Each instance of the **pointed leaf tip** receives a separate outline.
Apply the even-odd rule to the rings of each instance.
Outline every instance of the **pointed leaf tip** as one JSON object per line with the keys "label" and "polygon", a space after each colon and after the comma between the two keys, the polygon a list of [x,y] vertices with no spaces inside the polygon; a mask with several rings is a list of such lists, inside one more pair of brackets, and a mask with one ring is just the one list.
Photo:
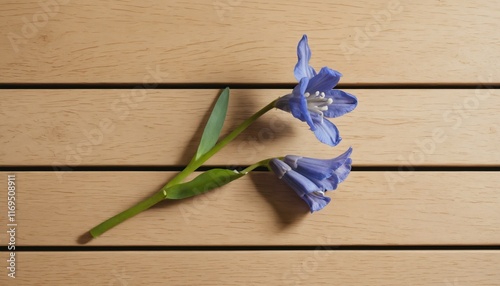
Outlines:
{"label": "pointed leaf tip", "polygon": [[221,93],[214,107],[205,127],[199,146],[194,159],[196,160],[209,151],[217,142],[221,132],[225,119],[227,113],[229,97],[230,90],[228,86]]}

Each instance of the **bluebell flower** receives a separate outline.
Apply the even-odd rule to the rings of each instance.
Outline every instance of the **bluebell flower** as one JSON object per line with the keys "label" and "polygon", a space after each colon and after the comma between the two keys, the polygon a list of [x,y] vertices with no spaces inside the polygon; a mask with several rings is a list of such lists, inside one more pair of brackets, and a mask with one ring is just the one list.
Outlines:
{"label": "bluebell flower", "polygon": [[345,180],[350,172],[352,161],[350,157],[353,148],[349,148],[345,153],[333,159],[325,160],[303,157],[292,155],[288,155],[282,160],[275,158],[269,161],[269,166],[277,176],[291,187],[297,194],[301,198],[307,203],[310,209],[311,213],[320,210],[326,206],[332,200],[324,195],[327,190],[335,190],[338,184]]}
{"label": "bluebell flower", "polygon": [[320,141],[331,146],[336,146],[341,140],[337,127],[325,118],[333,118],[341,116],[355,109],[357,105],[357,100],[355,96],[346,92],[333,89],[339,81],[342,74],[336,71],[324,66],[318,74],[309,64],[311,53],[306,35],[304,35],[300,41],[297,48],[298,62],[295,67],[294,74],[299,83],[294,89],[292,93],[279,98],[275,105],[275,107],[291,113],[295,117],[302,121],[307,123],[318,139]]}

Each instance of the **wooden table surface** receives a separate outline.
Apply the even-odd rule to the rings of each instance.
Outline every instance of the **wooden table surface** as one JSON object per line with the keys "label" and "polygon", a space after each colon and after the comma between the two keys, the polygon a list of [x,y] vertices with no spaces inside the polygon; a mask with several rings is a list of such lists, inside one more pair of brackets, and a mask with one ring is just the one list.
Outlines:
{"label": "wooden table surface", "polygon": [[[95,1],[42,0],[17,2],[7,1],[1,5],[0,78],[0,230],[0,285],[500,285],[500,69],[500,1],[480,0],[288,1],[195,0]],[[328,66],[344,73],[339,87],[356,95],[360,103],[355,111],[335,120],[344,140],[336,149],[318,143],[305,124],[276,109],[263,116],[234,142],[207,162],[206,166],[246,166],[266,157],[294,154],[323,158],[336,156],[352,145],[354,168],[348,179],[332,195],[331,205],[311,215],[303,202],[270,172],[259,171],[205,195],[177,202],[164,202],[91,241],[85,234],[91,227],[154,193],[189,162],[197,147],[209,109],[224,86],[232,87],[225,134],[268,102],[291,91],[296,83],[293,75],[297,42],[303,34],[308,34],[314,68]],[[8,276],[9,256],[8,175],[16,175],[15,279]]]}

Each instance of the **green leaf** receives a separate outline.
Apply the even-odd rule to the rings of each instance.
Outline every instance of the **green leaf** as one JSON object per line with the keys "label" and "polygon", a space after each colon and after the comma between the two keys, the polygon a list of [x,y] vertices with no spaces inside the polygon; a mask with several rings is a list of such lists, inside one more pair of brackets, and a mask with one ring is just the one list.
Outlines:
{"label": "green leaf", "polygon": [[166,189],[165,192],[165,198],[170,199],[182,199],[197,195],[202,194],[211,190],[217,188],[243,176],[245,174],[238,173],[234,171],[225,169],[212,169],[199,175],[191,181],[184,183],[175,185]]}
{"label": "green leaf", "polygon": [[218,99],[210,116],[206,125],[196,154],[194,160],[196,160],[206,153],[215,145],[218,140],[226,115],[228,106],[229,96],[229,88],[225,88],[221,93]]}

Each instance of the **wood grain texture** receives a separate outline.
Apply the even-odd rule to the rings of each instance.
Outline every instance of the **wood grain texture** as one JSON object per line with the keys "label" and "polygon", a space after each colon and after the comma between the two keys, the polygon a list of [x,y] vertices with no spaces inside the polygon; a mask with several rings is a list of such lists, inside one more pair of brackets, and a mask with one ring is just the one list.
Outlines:
{"label": "wood grain texture", "polygon": [[[7,174],[16,173],[16,280],[0,274],[0,285],[433,285],[438,286],[499,285],[500,251],[345,251],[337,246],[387,246],[407,245],[430,246],[497,246],[500,239],[500,178],[497,172],[412,172],[413,166],[499,166],[500,90],[491,88],[491,84],[500,84],[498,41],[500,2],[491,0],[347,1],[184,0],[106,1],[30,0],[2,3],[0,22],[0,84],[59,83],[93,84],[112,83],[136,85],[136,89],[0,89],[0,166],[52,166],[56,172],[0,172],[0,185],[6,189]],[[155,89],[159,83],[180,87],[195,83],[223,84],[289,84],[296,82],[293,76],[297,42],[303,34],[308,34],[313,56],[311,63],[316,69],[326,65],[344,73],[341,84],[358,85],[449,84],[460,88],[471,84],[475,89],[353,89],[361,103],[354,113],[335,120],[344,141],[335,149],[319,143],[305,125],[282,111],[272,110],[245,133],[206,164],[223,166],[248,165],[264,158],[290,154],[324,158],[336,156],[352,145],[354,166],[398,166],[405,172],[353,172],[336,192],[328,192],[333,202],[321,212],[310,214],[304,202],[270,172],[256,172],[210,193],[186,200],[163,202],[91,241],[88,229],[156,192],[175,172],[70,171],[79,166],[184,166],[196,150],[206,119],[219,91],[214,89]],[[223,134],[273,99],[291,91],[275,89],[241,89],[232,91],[228,119]],[[135,246],[315,246],[313,251],[123,251],[71,251],[61,246],[117,246],[130,250]],[[8,243],[8,225],[0,226],[0,246]],[[7,214],[7,196],[0,194],[0,213]],[[22,251],[22,246],[35,246],[43,252]],[[6,267],[9,252],[2,251],[0,257]]]}
{"label": "wood grain texture", "polygon": [[[129,90],[0,90],[0,123],[0,165],[57,165],[67,169],[84,165],[186,165],[196,151],[209,110],[219,92],[219,90],[141,90],[137,91]],[[343,141],[335,149],[320,143],[305,123],[299,121],[289,114],[279,110],[272,110],[207,163],[214,165],[239,165],[252,164],[265,158],[292,154],[329,159],[341,153],[352,145],[354,149],[353,158],[355,166],[376,165],[411,166],[418,165],[438,165],[497,166],[500,161],[498,146],[500,139],[500,91],[496,89],[472,89],[362,90],[348,90],[357,95],[360,103],[355,111],[332,121],[339,127]],[[238,124],[275,98],[287,93],[291,90],[264,90],[244,89],[232,91],[227,121],[222,133],[226,134]]]}
{"label": "wood grain texture", "polygon": [[366,0],[353,2],[346,0],[332,2],[327,0],[299,1],[180,0],[174,1],[147,0],[143,1],[121,0],[107,1],[105,6],[101,1],[72,2],[65,0],[45,0],[3,3],[0,24],[3,39],[0,43],[0,83],[123,83],[127,82],[142,83],[152,69],[164,72],[156,81],[164,83],[198,83],[202,82],[241,83],[285,83],[295,82],[292,71],[296,61],[296,45],[302,34],[308,33],[313,52],[312,64],[317,68],[327,65],[344,73],[343,83],[477,83],[489,77],[496,83],[500,83],[500,75],[496,68],[500,63],[497,34],[500,29],[500,2],[492,0],[478,0],[440,1],[436,0],[410,1],[389,0],[373,1]]}
{"label": "wood grain texture", "polygon": [[[113,229],[97,239],[90,241],[87,245],[164,245],[169,246],[224,245],[491,245],[500,242],[500,215],[498,211],[500,178],[495,172],[411,172],[401,173],[369,172],[353,172],[337,191],[328,194],[333,199],[331,204],[320,212],[310,214],[306,205],[291,189],[268,172],[258,172],[248,177],[240,179],[220,189],[190,199],[162,203]],[[158,190],[173,173],[165,172],[69,172],[59,179],[55,172],[18,172],[17,177],[17,245],[79,245],[86,242],[83,234],[102,221],[135,204]],[[0,211],[6,213],[6,196],[0,196]],[[0,175],[0,185],[6,186],[6,173]],[[2,231],[0,237],[2,244],[6,241],[6,232]]]}
{"label": "wood grain texture", "polygon": [[[498,267],[500,255],[497,251],[326,251],[254,251],[250,252],[232,251],[181,252],[177,251],[159,252],[25,252],[17,253],[20,267],[15,280],[2,275],[0,279],[0,283],[11,282],[7,285],[207,285],[339,285],[382,286],[419,285],[426,286],[497,285],[500,278]],[[1,252],[2,261],[6,253]]]}

